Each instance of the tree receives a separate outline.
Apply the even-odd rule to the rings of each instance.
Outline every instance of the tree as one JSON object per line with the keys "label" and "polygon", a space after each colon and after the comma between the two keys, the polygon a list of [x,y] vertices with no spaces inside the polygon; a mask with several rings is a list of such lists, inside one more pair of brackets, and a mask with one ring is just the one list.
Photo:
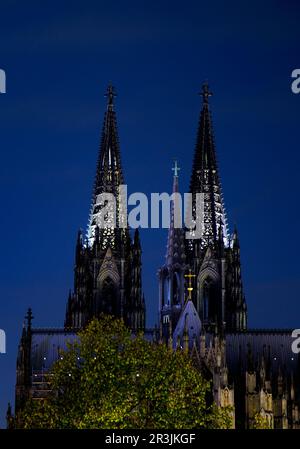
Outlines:
{"label": "tree", "polygon": [[115,429],[128,428],[147,429],[179,428],[226,428],[230,426],[230,416],[227,410],[220,411],[213,405],[208,405],[207,397],[210,390],[210,385],[193,365],[190,357],[181,350],[174,351],[169,349],[163,344],[155,344],[146,340],[142,334],[133,337],[122,321],[105,315],[98,320],[93,320],[79,335],[78,341],[69,345],[68,349],[54,365],[51,374],[50,385],[52,392],[44,401],[29,400],[18,420],[26,428],[108,428]]}
{"label": "tree", "polygon": [[253,428],[256,429],[269,429],[273,428],[271,426],[270,420],[268,420],[268,417],[261,414],[262,413],[257,412],[254,417]]}

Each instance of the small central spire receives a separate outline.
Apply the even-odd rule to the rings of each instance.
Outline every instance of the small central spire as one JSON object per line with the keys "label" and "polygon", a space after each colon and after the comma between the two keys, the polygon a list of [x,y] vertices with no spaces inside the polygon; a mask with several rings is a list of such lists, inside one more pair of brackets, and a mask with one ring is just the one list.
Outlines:
{"label": "small central spire", "polygon": [[114,108],[113,107],[114,98],[117,96],[115,92],[115,90],[111,82],[108,86],[107,91],[105,95],[106,98],[108,98],[107,108],[110,109]]}
{"label": "small central spire", "polygon": [[202,91],[198,94],[201,95],[203,99],[203,103],[204,105],[208,105],[209,103],[209,97],[210,97],[214,94],[210,91],[209,86],[207,81],[205,81],[202,86]]}

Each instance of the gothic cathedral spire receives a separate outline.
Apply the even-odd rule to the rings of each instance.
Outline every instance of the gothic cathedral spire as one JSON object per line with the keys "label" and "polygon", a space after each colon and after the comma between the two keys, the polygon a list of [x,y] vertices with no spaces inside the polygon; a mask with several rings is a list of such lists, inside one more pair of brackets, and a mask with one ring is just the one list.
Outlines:
{"label": "gothic cathedral spire", "polygon": [[67,304],[65,327],[70,328],[80,328],[86,325],[92,318],[97,317],[104,313],[123,318],[126,324],[133,330],[144,329],[145,325],[145,304],[141,281],[141,247],[138,233],[137,231],[132,242],[126,221],[124,225],[125,212],[122,212],[121,201],[122,190],[120,188],[124,183],[121,160],[114,101],[115,94],[113,86],[109,85],[107,91],[107,105],[104,120],[100,150],[98,158],[91,210],[86,241],[84,242],[80,231],[77,239],[75,260],[74,293],[70,292]]}
{"label": "gothic cathedral spire", "polygon": [[219,227],[222,226],[222,232],[225,245],[228,245],[228,237],[227,222],[220,180],[218,170],[213,131],[212,119],[210,111],[209,98],[213,95],[210,91],[207,83],[204,83],[200,94],[203,99],[202,109],[200,114],[196,144],[193,162],[192,174],[190,182],[190,191],[193,195],[193,216],[195,219],[195,195],[198,193],[203,194],[204,207],[203,226],[203,234],[201,242],[201,247],[203,248],[216,242],[220,234]]}
{"label": "gothic cathedral spire", "polygon": [[[120,195],[119,187],[124,184],[124,179],[122,169],[116,115],[114,108],[114,99],[116,95],[114,88],[110,83],[107,89],[106,98],[107,96],[107,105],[104,120],[100,148],[97,165],[91,208],[87,234],[88,240],[88,244],[92,245],[98,232],[97,227],[100,227],[100,233],[101,245],[103,249],[110,247],[114,250],[122,238],[128,238],[127,231],[118,229],[123,217],[120,217],[120,210],[119,206],[120,200],[119,193]],[[112,194],[116,201],[115,206],[111,211],[114,217],[114,223],[109,224],[109,218],[105,217],[106,222],[101,225],[101,208],[103,207],[99,195],[103,194]]]}
{"label": "gothic cathedral spire", "polygon": [[227,222],[217,162],[209,100],[212,94],[207,83],[203,83],[201,94],[203,101],[199,122],[190,185],[190,191],[192,195],[192,214],[195,221],[196,215],[196,201],[199,201],[198,193],[204,205],[200,217],[202,228],[202,238],[188,239],[186,247],[188,266],[196,276],[192,295],[192,299],[204,327],[208,332],[216,329],[233,332],[246,330],[247,324],[247,309],[243,291],[240,261],[240,250],[236,231],[230,243],[227,226]]}

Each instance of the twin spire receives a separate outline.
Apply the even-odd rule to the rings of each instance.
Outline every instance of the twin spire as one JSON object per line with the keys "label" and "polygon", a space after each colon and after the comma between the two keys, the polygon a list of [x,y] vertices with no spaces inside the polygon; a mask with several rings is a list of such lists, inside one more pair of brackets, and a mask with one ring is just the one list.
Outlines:
{"label": "twin spire", "polygon": [[[200,115],[196,145],[194,156],[190,188],[192,194],[200,193],[204,194],[204,217],[202,246],[208,246],[211,241],[217,241],[221,234],[226,246],[229,242],[226,216],[217,164],[212,122],[209,106],[209,98],[213,95],[206,81],[202,87],[200,94],[204,100]],[[105,114],[93,194],[92,203],[87,235],[89,244],[93,244],[95,237],[101,206],[96,197],[102,193],[112,193],[115,197],[118,204],[119,197],[119,186],[124,183],[121,161],[120,150],[114,101],[116,94],[114,87],[110,83],[105,94],[107,101],[107,106]],[[176,162],[174,168],[173,193],[178,192],[178,173],[180,169]],[[106,232],[106,240],[107,246],[113,246],[115,242],[115,231]],[[193,214],[196,208],[193,203]],[[118,224],[118,216],[115,223]]]}
{"label": "twin spire", "polygon": [[[105,95],[107,99],[107,108],[104,116],[104,120],[99,154],[98,158],[96,174],[93,192],[91,209],[89,222],[88,226],[87,235],[89,245],[93,244],[99,223],[99,213],[103,205],[99,202],[98,195],[105,193],[109,193],[113,194],[116,201],[116,210],[118,210],[119,198],[119,186],[124,184],[124,180],[122,168],[118,133],[116,115],[114,108],[114,99],[116,95],[114,87],[110,84]],[[117,236],[113,224],[107,223],[107,228],[101,230],[103,237],[102,241],[105,248],[116,246],[116,242]],[[120,217],[116,213],[116,225],[118,225],[118,220]]]}
{"label": "twin spire", "polygon": [[[217,163],[212,121],[209,105],[209,99],[212,95],[207,82],[205,82],[200,93],[203,99],[203,106],[200,114],[196,144],[193,162],[192,174],[190,184],[190,192],[194,195],[198,193],[204,194],[204,206],[203,229],[202,247],[207,247],[212,242],[216,242],[221,234],[225,245],[228,246],[229,240],[227,225],[227,221]],[[193,200],[193,211],[194,219],[196,213],[195,198]]]}
{"label": "twin spire", "polygon": [[[227,220],[222,191],[218,170],[213,131],[212,119],[209,108],[209,98],[213,95],[209,88],[208,83],[205,82],[200,93],[203,99],[203,103],[199,121],[192,173],[190,184],[190,191],[193,195],[192,212],[195,220],[196,210],[196,194],[199,193],[203,194],[204,205],[203,228],[203,235],[201,243],[202,249],[217,241],[227,246],[229,245],[229,237],[227,225]],[[179,168],[176,161],[174,168],[173,193],[178,192],[178,174]],[[168,245],[168,251],[169,261],[171,250],[170,246],[174,232],[171,214],[171,227],[169,232]],[[174,201],[173,203],[171,212],[174,212]]]}

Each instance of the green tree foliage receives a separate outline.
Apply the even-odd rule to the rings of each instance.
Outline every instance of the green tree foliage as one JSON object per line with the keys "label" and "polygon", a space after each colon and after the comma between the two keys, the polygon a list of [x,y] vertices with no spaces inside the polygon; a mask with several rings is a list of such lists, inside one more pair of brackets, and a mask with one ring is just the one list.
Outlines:
{"label": "green tree foliage", "polygon": [[258,412],[258,413],[255,414],[253,424],[253,428],[256,429],[270,429],[272,428],[269,421],[267,417]]}
{"label": "green tree foliage", "polygon": [[172,351],[162,344],[154,344],[146,341],[141,334],[133,338],[122,321],[103,315],[100,320],[94,320],[79,335],[79,340],[71,345],[53,367],[50,384],[53,393],[43,401],[29,401],[18,420],[26,428],[110,428],[114,429],[129,428],[147,429],[182,428],[228,428],[231,424],[229,411],[225,410],[220,411],[214,406],[208,406],[207,399],[210,389],[210,385],[193,365],[190,357],[182,351]]}

